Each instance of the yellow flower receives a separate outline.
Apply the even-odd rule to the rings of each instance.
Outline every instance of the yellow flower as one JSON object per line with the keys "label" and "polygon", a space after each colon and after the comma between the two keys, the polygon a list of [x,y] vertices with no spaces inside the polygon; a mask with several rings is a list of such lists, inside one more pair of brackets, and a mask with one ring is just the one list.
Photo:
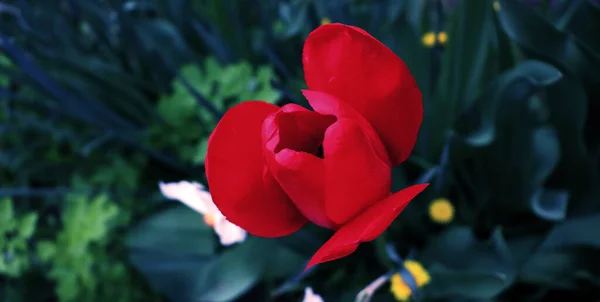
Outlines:
{"label": "yellow flower", "polygon": [[441,223],[449,223],[454,217],[454,207],[447,198],[439,198],[432,201],[429,207],[429,214],[431,219],[436,222]]}
{"label": "yellow flower", "polygon": [[321,25],[324,25],[332,23],[330,22],[332,21],[328,18],[326,17],[321,20]]}
{"label": "yellow flower", "polygon": [[408,286],[402,279],[399,273],[395,273],[391,278],[390,281],[391,285],[390,290],[394,296],[396,300],[401,301],[407,301],[410,296],[412,293],[412,291]]}
{"label": "yellow flower", "polygon": [[448,36],[446,32],[442,31],[443,32],[439,32],[437,36],[437,40],[440,45],[444,45],[447,41],[448,40]]}
{"label": "yellow flower", "polygon": [[435,46],[436,36],[434,32],[428,32],[423,35],[422,40],[423,45],[429,48]]}
{"label": "yellow flower", "polygon": [[493,8],[497,13],[500,9],[500,4],[498,0],[495,0],[493,3]]}
{"label": "yellow flower", "polygon": [[[390,290],[394,296],[396,300],[401,301],[407,301],[412,294],[412,290],[405,282],[402,278],[398,272],[391,277],[390,282],[391,283]],[[430,275],[423,267],[420,263],[412,260],[408,260],[404,262],[405,269],[412,275],[415,281],[418,288],[422,287],[430,282]]]}
{"label": "yellow flower", "polygon": [[404,262],[404,264],[405,268],[409,271],[415,280],[416,283],[419,288],[429,283],[431,279],[429,274],[419,262],[412,260],[408,260]]}

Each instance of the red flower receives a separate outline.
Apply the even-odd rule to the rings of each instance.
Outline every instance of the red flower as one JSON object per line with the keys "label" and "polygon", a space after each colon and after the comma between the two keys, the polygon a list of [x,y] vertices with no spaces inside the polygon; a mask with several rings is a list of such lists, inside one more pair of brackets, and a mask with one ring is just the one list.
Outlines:
{"label": "red flower", "polygon": [[303,49],[303,62],[306,82],[309,89],[303,92],[314,111],[292,104],[280,107],[260,101],[248,101],[231,108],[224,116],[210,137],[206,162],[207,176],[214,202],[227,219],[255,236],[276,237],[288,235],[298,230],[309,221],[337,232],[313,255],[307,267],[346,256],[354,252],[360,243],[370,241],[381,235],[411,200],[429,184],[414,185],[394,194],[390,194],[391,168],[403,162],[412,151],[423,116],[421,94],[414,79],[405,65],[393,52],[362,29],[340,24],[327,24],[319,27],[308,36]]}

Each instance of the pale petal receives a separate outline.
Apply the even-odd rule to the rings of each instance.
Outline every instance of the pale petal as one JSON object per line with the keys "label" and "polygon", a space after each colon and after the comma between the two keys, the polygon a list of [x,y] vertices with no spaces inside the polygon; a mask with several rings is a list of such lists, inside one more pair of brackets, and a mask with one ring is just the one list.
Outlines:
{"label": "pale petal", "polygon": [[202,184],[195,182],[182,181],[178,182],[167,183],[159,182],[159,187],[161,192],[166,198],[171,199],[178,200],[197,212],[204,215],[209,212],[214,212],[212,208],[216,208],[213,203],[210,195]]}
{"label": "pale petal", "polygon": [[221,215],[221,219],[216,220],[215,223],[214,229],[220,239],[221,244],[225,246],[234,245],[232,244],[243,242],[247,236],[247,232],[241,228],[234,224],[230,222]]}
{"label": "pale petal", "polygon": [[313,292],[312,288],[310,287],[306,287],[305,290],[305,294],[302,302],[324,302],[324,301],[321,296]]}

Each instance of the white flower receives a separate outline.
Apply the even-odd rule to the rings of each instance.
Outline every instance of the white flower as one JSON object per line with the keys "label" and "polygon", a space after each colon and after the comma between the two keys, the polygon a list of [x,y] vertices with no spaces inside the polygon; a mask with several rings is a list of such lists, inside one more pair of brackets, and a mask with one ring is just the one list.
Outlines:
{"label": "white flower", "polygon": [[204,215],[204,220],[207,225],[212,226],[220,239],[221,244],[226,246],[245,241],[247,235],[246,231],[227,220],[215,205],[210,194],[202,184],[195,182],[181,181],[179,182],[167,183],[159,182],[159,187],[161,192],[166,198],[178,200],[197,212]]}
{"label": "white flower", "polygon": [[305,294],[303,299],[302,302],[324,302],[323,298],[319,295],[313,292],[312,288],[310,287],[306,287],[305,290]]}

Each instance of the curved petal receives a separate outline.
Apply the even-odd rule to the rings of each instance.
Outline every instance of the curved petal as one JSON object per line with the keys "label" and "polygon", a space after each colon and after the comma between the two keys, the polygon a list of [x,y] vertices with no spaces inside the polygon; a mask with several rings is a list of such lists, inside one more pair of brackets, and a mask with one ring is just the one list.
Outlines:
{"label": "curved petal", "polygon": [[211,193],[215,204],[225,217],[231,222],[256,236],[269,237],[276,237],[288,235],[300,229],[307,221],[297,209],[272,176],[268,171],[263,156],[263,146],[261,136],[261,129],[264,119],[270,114],[277,111],[279,107],[260,101],[247,101],[233,107],[227,111],[216,127],[209,139],[206,160],[206,173]]}
{"label": "curved petal", "polygon": [[328,217],[338,224],[343,224],[372,204],[390,195],[391,181],[391,168],[389,164],[378,158],[369,139],[357,122],[343,117],[327,129],[323,145],[326,174],[326,198],[325,209]]}
{"label": "curved petal", "polygon": [[357,111],[351,106],[332,95],[324,92],[307,90],[302,90],[303,94],[313,109],[322,114],[333,115],[339,118],[347,118],[356,121],[360,126],[368,137],[376,153],[381,160],[389,163],[389,156],[379,136],[368,121]]}
{"label": "curved petal", "polygon": [[364,116],[378,133],[386,148],[394,165],[401,163],[409,156],[414,146],[423,115],[422,97],[414,79],[403,61],[388,48],[365,31],[358,28],[341,24],[327,24],[319,27],[310,34],[304,43],[303,58],[305,80],[309,89],[329,93],[348,103]]}
{"label": "curved petal", "polygon": [[339,120],[327,129],[323,146],[326,171],[326,215],[337,224],[343,224],[350,219],[375,202],[389,196],[391,184],[391,165],[385,149],[377,134],[366,120],[353,108],[333,96],[323,92],[305,90],[303,93],[313,108],[319,113],[335,115]]}
{"label": "curved petal", "polygon": [[325,167],[322,159],[316,156],[323,139],[325,130],[335,120],[335,116],[325,115],[310,111],[297,105],[286,105],[279,111],[267,117],[263,125],[263,138],[265,149],[265,158],[270,171],[286,193],[302,214],[312,222],[320,226],[330,228],[338,228],[325,214]]}
{"label": "curved petal", "polygon": [[354,252],[361,242],[367,242],[373,240],[382,234],[414,197],[423,191],[429,184],[418,184],[404,189],[375,204],[348,223],[341,227],[313,256],[304,271],[317,264],[334,260],[344,257]]}

